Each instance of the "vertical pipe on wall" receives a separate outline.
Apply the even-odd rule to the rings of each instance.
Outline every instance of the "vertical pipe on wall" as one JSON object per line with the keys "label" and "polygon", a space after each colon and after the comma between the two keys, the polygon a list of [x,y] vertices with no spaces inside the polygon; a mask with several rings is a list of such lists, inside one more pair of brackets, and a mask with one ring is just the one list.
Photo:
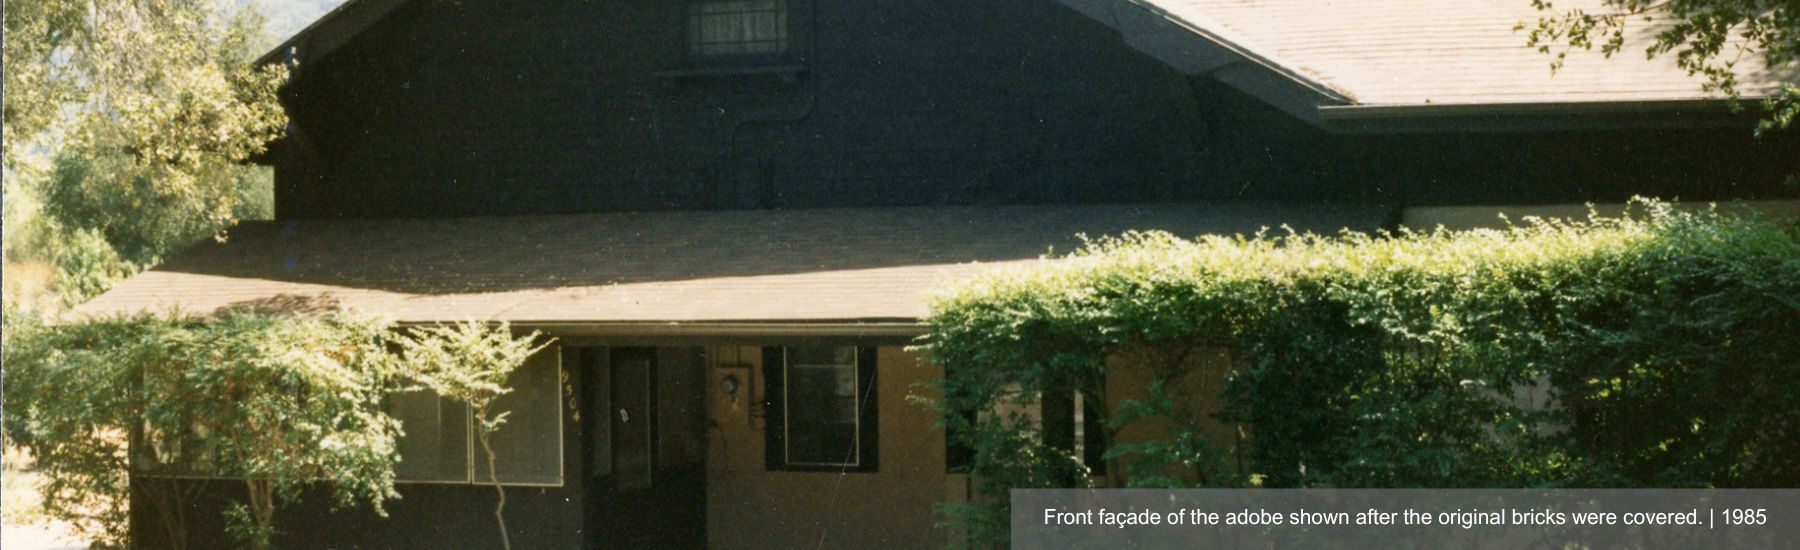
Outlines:
{"label": "vertical pipe on wall", "polygon": [[[744,204],[744,192],[740,189],[739,138],[743,129],[753,124],[771,125],[785,123],[792,124],[806,121],[817,109],[819,91],[819,77],[810,74],[802,76],[808,79],[808,86],[810,90],[803,105],[793,114],[764,115],[755,113],[746,114],[732,125],[727,135],[726,171],[731,180],[733,203],[726,206],[768,208],[776,198],[770,186],[772,177],[764,164],[759,173],[759,180],[756,184],[754,204]],[[809,72],[815,64],[818,50],[818,4],[816,0],[808,0],[809,21],[807,33],[808,51],[804,64]]]}

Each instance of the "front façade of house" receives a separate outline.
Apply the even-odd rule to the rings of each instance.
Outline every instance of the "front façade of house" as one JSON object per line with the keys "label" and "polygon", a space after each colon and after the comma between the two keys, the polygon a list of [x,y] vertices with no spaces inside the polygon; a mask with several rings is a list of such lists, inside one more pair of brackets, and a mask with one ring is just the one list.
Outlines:
{"label": "front fa\u00e7ade of house", "polygon": [[[350,311],[389,316],[401,322],[504,321],[558,338],[519,375],[499,443],[512,539],[524,547],[935,547],[955,536],[935,526],[934,505],[968,498],[968,485],[930,411],[907,401],[943,372],[904,348],[923,332],[929,291],[980,269],[1079,247],[1078,236],[1158,229],[1181,235],[1249,233],[1282,225],[1319,232],[1486,222],[1496,213],[1556,213],[1644,194],[1691,201],[1744,200],[1768,211],[1798,212],[1795,189],[1781,185],[1800,149],[1792,135],[1752,138],[1748,122],[1665,61],[1572,59],[1560,76],[1510,28],[1535,16],[1527,2],[1436,3],[1149,0],[842,1],[756,0],[473,2],[350,0],[264,58],[294,68],[283,96],[292,124],[264,160],[276,167],[278,220],[239,225],[223,243],[204,243],[77,309],[82,315],[247,308],[293,312]],[[305,502],[282,509],[283,540],[297,547],[471,547],[496,543],[484,466],[473,460],[468,412],[432,398],[402,396],[391,411],[404,422],[400,493],[387,518]],[[1086,453],[1104,444],[1082,428],[1077,402],[1042,403],[1040,414]],[[1796,75],[1746,69],[1745,93],[1768,94]],[[216,514],[193,514],[194,544],[202,544]]]}

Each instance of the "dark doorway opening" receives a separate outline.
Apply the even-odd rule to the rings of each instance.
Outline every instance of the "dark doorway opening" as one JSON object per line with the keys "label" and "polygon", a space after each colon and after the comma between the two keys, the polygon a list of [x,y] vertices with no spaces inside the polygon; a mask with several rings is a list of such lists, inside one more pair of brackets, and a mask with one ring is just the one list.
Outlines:
{"label": "dark doorway opening", "polygon": [[587,432],[585,457],[589,476],[587,532],[592,534],[590,548],[704,548],[706,539],[705,465],[706,459],[705,371],[699,347],[615,347],[584,349],[584,368],[588,372],[584,416],[593,419]]}

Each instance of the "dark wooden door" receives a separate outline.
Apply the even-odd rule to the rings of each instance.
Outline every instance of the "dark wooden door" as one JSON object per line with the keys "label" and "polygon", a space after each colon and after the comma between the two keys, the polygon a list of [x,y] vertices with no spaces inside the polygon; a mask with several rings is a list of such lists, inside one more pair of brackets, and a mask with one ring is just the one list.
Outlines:
{"label": "dark wooden door", "polygon": [[669,389],[660,384],[656,348],[611,348],[590,392],[597,420],[589,454],[592,474],[590,498],[595,498],[597,517],[591,519],[597,548],[704,548],[704,473],[675,467],[659,459],[658,442],[667,438],[660,431],[662,409],[671,401],[686,396],[661,396]]}

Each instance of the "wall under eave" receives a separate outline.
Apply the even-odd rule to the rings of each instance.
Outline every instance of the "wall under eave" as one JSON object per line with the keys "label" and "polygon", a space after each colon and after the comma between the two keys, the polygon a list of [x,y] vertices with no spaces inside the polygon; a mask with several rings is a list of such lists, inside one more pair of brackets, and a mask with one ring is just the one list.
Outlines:
{"label": "wall under eave", "polygon": [[[949,543],[950,531],[934,527],[942,519],[934,514],[935,507],[948,498],[960,498],[958,479],[945,473],[945,438],[933,411],[908,400],[907,395],[928,390],[923,385],[941,378],[942,368],[920,364],[916,355],[899,347],[876,347],[879,418],[879,465],[877,471],[860,473],[768,471],[765,465],[763,419],[753,418],[751,408],[761,401],[761,347],[711,347],[709,408],[714,429],[709,444],[707,508],[709,548],[937,548]],[[735,399],[716,390],[726,375],[744,376],[755,373]]]}
{"label": "wall under eave", "polygon": [[[1297,120],[1229,86],[1198,78],[1193,81],[1205,121],[1206,169],[1201,193],[1208,198],[1261,198],[1283,200],[1359,200],[1404,207],[1616,203],[1640,196],[1691,201],[1800,199],[1800,186],[1785,185],[1786,178],[1800,170],[1800,132],[1771,133],[1759,139],[1748,125],[1675,127],[1647,124],[1635,128],[1595,123],[1593,129],[1518,129],[1502,120],[1462,119],[1458,124],[1433,124],[1433,130],[1404,133],[1335,133]],[[1584,119],[1571,117],[1568,124],[1580,127]],[[1667,115],[1648,111],[1644,117]]]}

